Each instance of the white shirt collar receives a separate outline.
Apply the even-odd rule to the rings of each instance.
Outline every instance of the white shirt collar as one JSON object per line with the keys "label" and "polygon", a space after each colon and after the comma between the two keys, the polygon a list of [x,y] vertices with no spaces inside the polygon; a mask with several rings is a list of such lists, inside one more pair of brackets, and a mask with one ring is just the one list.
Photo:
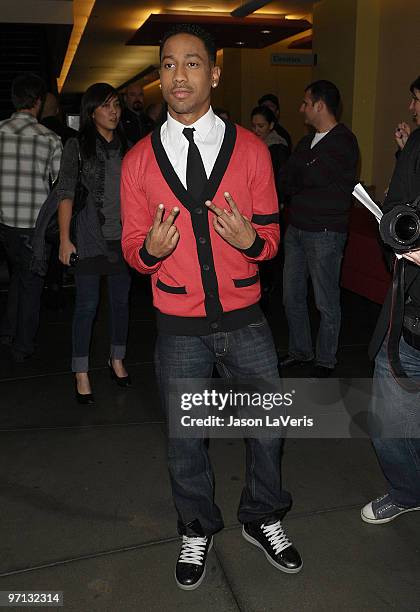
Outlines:
{"label": "white shirt collar", "polygon": [[194,138],[197,139],[197,138],[203,142],[205,141],[209,133],[213,128],[216,122],[216,116],[210,106],[208,111],[193,124],[186,126],[176,120],[168,113],[167,118],[167,134],[170,141],[174,143],[179,142],[181,137],[185,140],[185,138],[182,132],[185,127],[194,128],[195,130]]}

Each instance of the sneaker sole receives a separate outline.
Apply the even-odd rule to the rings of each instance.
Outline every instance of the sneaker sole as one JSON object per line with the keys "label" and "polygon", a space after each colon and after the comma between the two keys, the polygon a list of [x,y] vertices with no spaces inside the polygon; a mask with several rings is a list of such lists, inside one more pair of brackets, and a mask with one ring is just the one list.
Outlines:
{"label": "sneaker sole", "polygon": [[264,552],[265,555],[270,564],[274,566],[277,569],[286,573],[296,573],[300,572],[303,566],[303,562],[298,568],[294,569],[290,569],[283,566],[275,562],[270,556],[261,544],[255,539],[247,533],[243,526],[242,531],[243,537],[250,543],[254,545]]}
{"label": "sneaker sole", "polygon": [[[191,591],[196,589],[200,586],[204,579],[206,574],[206,567],[205,565],[204,570],[202,575],[200,578],[195,584],[191,585],[184,585],[177,580],[176,573],[176,568],[175,571],[175,580],[178,587],[183,590]],[[213,546],[213,538],[212,540],[208,550],[207,554],[209,553]]]}
{"label": "sneaker sole", "polygon": [[420,511],[420,507],[417,507],[413,508],[403,509],[402,511],[391,517],[382,519],[372,519],[363,514],[363,508],[361,512],[361,517],[364,522],[371,524],[382,524],[390,522],[394,520],[403,514],[409,512],[416,511]]}

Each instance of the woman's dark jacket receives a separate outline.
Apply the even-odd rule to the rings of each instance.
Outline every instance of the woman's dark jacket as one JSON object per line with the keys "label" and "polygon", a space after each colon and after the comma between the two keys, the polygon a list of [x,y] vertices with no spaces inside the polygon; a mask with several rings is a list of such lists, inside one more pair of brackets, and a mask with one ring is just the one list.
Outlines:
{"label": "woman's dark jacket", "polygon": [[86,158],[81,149],[81,162],[79,162],[79,142],[75,137],[67,142],[63,152],[60,169],[60,174],[57,189],[57,193],[59,202],[65,199],[74,199],[75,190],[79,174],[79,163],[81,163],[81,179],[89,192],[85,208],[77,215],[76,232],[77,251],[80,259],[99,256],[107,254],[107,244],[101,229],[105,222],[105,218],[102,211],[104,204],[106,179],[105,174],[106,164],[109,157],[108,152],[110,146],[120,146],[118,140],[112,144],[107,143],[100,135],[96,140],[96,157]]}
{"label": "woman's dark jacket", "polygon": [[[410,136],[404,148],[398,158],[383,208],[384,214],[398,204],[411,203],[420,195],[420,128],[417,128]],[[411,297],[411,311],[414,303],[417,312],[416,316],[420,317],[420,266],[405,260],[405,277],[406,297]],[[391,305],[391,288],[390,288],[381,311],[369,348],[369,355],[373,358],[378,351],[388,330]]]}

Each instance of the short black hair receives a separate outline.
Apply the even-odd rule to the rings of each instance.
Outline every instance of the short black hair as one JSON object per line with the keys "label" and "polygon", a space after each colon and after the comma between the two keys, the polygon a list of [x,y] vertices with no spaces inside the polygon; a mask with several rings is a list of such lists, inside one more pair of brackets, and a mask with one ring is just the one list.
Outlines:
{"label": "short black hair", "polygon": [[275,94],[267,93],[262,96],[258,101],[258,105],[260,106],[264,104],[266,102],[270,102],[274,104],[279,111],[280,106],[279,105],[279,100],[277,96]]}
{"label": "short black hair", "polygon": [[165,42],[171,37],[180,34],[188,34],[199,38],[203,43],[207,51],[211,63],[216,64],[216,53],[217,49],[215,40],[211,34],[196,24],[177,24],[164,34],[163,38],[160,44],[159,57],[162,58],[162,52]]}
{"label": "short black hair", "polygon": [[316,102],[322,99],[330,113],[337,117],[339,110],[341,99],[340,93],[335,84],[327,80],[319,80],[312,83],[305,88],[305,92],[310,91],[310,95],[313,102]]}
{"label": "short black hair", "polygon": [[420,76],[412,82],[414,83],[411,83],[410,88],[410,90],[412,94],[416,93],[413,91],[416,90],[420,91]]}
{"label": "short black hair", "polygon": [[34,108],[37,100],[41,99],[41,103],[46,97],[47,89],[44,81],[38,76],[32,73],[25,73],[14,78],[11,88],[11,98],[13,105],[17,111]]}
{"label": "short black hair", "polygon": [[263,116],[269,124],[274,123],[272,124],[276,124],[276,118],[272,110],[266,106],[262,105],[259,105],[252,110],[251,114],[251,118],[258,114]]}

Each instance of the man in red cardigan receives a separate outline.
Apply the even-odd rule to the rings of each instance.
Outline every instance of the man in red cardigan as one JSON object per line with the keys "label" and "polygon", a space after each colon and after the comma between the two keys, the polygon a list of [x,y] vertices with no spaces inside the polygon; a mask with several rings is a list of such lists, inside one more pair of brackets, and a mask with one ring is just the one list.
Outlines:
{"label": "man in red cardigan", "polygon": [[[122,175],[123,250],[128,263],[140,272],[151,275],[159,331],[156,349],[156,370],[165,410],[169,418],[169,384],[172,378],[210,378],[215,362],[223,377],[278,379],[277,360],[271,333],[259,307],[260,289],[257,263],[276,255],[279,237],[277,200],[269,152],[265,145],[247,130],[216,117],[210,106],[210,91],[218,85],[221,69],[215,65],[216,47],[210,35],[196,25],[181,25],[165,34],[160,50],[162,94],[168,105],[168,120],[150,136],[139,142],[124,159]],[[177,585],[184,590],[197,589],[204,577],[207,554],[212,545],[213,535],[223,528],[222,515],[214,500],[214,479],[204,438],[169,437],[169,470],[182,543],[175,573]],[[282,439],[247,438],[246,482],[237,511],[245,539],[262,549],[271,564],[282,571],[295,574],[303,567],[300,555],[285,534],[280,521],[291,505],[290,494],[282,488],[280,470]]]}

